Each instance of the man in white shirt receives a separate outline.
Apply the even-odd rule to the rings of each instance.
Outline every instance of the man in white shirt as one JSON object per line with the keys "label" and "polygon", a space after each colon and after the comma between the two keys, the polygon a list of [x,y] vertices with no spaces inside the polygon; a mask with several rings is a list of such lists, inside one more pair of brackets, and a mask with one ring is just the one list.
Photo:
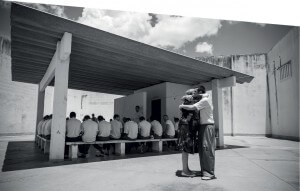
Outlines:
{"label": "man in white shirt", "polygon": [[120,139],[123,127],[122,128],[122,123],[120,121],[120,116],[117,114],[116,113],[113,117],[113,120],[109,123],[111,123],[111,129],[110,138],[113,139]]}
{"label": "man in white shirt", "polygon": [[129,140],[133,140],[137,139],[138,131],[138,124],[130,119],[131,118],[127,118],[124,125],[124,132],[125,136],[124,138]]}
{"label": "man in white shirt", "polygon": [[[130,119],[131,118],[126,118],[124,126],[124,139],[129,140],[136,140],[138,136],[138,124]],[[130,151],[133,146],[136,147],[137,147],[137,144],[133,143],[128,143],[125,145],[125,149],[126,153],[130,152]]]}
{"label": "man in white shirt", "polygon": [[[81,134],[82,134],[81,121],[77,119],[76,118],[76,113],[74,112],[70,112],[69,118],[70,119],[66,120],[66,135],[65,142],[71,142],[82,141]],[[66,146],[65,144],[65,155],[67,158],[69,151],[69,146]]]}
{"label": "man in white shirt", "polygon": [[151,123],[151,130],[153,135],[155,139],[161,139],[162,137],[162,133],[163,131],[162,126],[159,121],[155,120],[151,115],[150,119]]}
{"label": "man in white shirt", "polygon": [[[98,124],[92,120],[91,119],[89,115],[86,115],[84,118],[82,123],[81,124],[81,128],[83,132],[82,138],[82,142],[83,141],[87,143],[90,143],[95,142],[97,134],[98,134]],[[89,147],[90,149],[90,144],[85,144],[83,145],[79,145],[79,150],[82,155],[78,157],[85,158],[88,153]]]}
{"label": "man in white shirt", "polygon": [[71,111],[69,120],[66,121],[66,142],[70,142],[81,141],[81,132],[82,134],[81,122],[80,120],[76,119],[76,113]]}
{"label": "man in white shirt", "polygon": [[[214,169],[215,165],[215,131],[213,115],[213,109],[211,105],[208,101],[208,96],[203,96],[203,98],[198,102],[193,105],[180,105],[179,109],[195,110],[199,110],[200,112],[200,129],[198,135],[199,135],[198,139],[199,143],[199,154],[201,170],[203,176],[202,179],[204,180],[208,180],[215,179]],[[198,89],[198,93],[201,94],[205,94],[205,89],[202,85]]]}
{"label": "man in white shirt", "polygon": [[136,105],[138,106],[135,106],[135,107],[134,122],[139,123],[139,118],[143,116],[143,112],[140,106]]}
{"label": "man in white shirt", "polygon": [[45,124],[43,131],[44,138],[48,139],[49,141],[51,138],[51,132],[52,118],[52,113],[49,117],[49,118]]}
{"label": "man in white shirt", "polygon": [[49,120],[49,115],[46,115],[46,118],[41,125],[40,132],[39,132],[41,137],[44,137],[44,130],[48,120]]}
{"label": "man in white shirt", "polygon": [[38,123],[37,128],[37,135],[42,135],[42,126],[47,119],[48,119],[48,115],[47,115],[45,116],[44,116],[42,120]]}
{"label": "man in white shirt", "polygon": [[174,125],[171,120],[170,121],[168,115],[164,115],[163,118],[165,122],[165,133],[164,137],[167,138],[174,138],[175,134],[175,129]]}
{"label": "man in white shirt", "polygon": [[[111,124],[105,120],[103,116],[98,116],[98,134],[96,140],[99,141],[108,141],[110,140]],[[100,154],[95,156],[101,157],[104,156],[104,152],[103,149],[106,149],[107,151],[107,153],[109,156],[110,144],[104,144],[104,147],[103,144],[99,144],[101,145],[94,144],[93,146],[98,150],[100,151]]]}
{"label": "man in white shirt", "polygon": [[150,138],[150,135],[151,125],[148,121],[147,122],[143,116],[139,118],[139,122],[140,121],[138,125],[139,133],[139,138],[142,139],[146,139]]}

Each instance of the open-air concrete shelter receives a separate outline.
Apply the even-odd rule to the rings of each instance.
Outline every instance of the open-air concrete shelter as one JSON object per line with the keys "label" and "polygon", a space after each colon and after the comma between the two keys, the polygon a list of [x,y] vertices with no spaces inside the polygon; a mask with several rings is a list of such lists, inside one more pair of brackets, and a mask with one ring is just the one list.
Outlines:
{"label": "open-air concrete shelter", "polygon": [[212,91],[215,124],[219,131],[218,145],[223,146],[222,94],[222,88],[232,86],[236,83],[252,82],[253,77],[248,75],[215,65],[210,64],[182,55],[161,49],[126,38],[68,20],[21,5],[13,3],[11,7],[11,46],[12,68],[12,79],[16,81],[39,84],[38,93],[37,122],[43,118],[45,89],[49,84],[54,86],[53,116],[51,133],[50,154],[50,160],[63,159],[64,155],[67,96],[67,88],[123,95],[128,95],[139,89],[166,82],[190,85],[196,85],[203,84]]}

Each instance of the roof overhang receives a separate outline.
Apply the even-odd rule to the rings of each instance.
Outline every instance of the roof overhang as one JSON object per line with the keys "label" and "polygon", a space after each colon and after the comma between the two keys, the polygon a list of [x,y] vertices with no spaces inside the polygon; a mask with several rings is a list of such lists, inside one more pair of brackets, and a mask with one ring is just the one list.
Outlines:
{"label": "roof overhang", "polygon": [[38,84],[43,77],[48,67],[56,49],[56,45],[66,31],[72,34],[72,47],[70,59],[69,78],[69,88],[90,91],[124,95],[132,93],[136,90],[164,82],[169,82],[189,85],[193,85],[210,81],[214,79],[220,79],[232,76],[236,76],[236,83],[250,82],[253,78],[252,76],[201,61],[126,38],[59,17],[22,5],[12,3],[11,10],[11,43],[12,71],[12,80],[22,82]]}

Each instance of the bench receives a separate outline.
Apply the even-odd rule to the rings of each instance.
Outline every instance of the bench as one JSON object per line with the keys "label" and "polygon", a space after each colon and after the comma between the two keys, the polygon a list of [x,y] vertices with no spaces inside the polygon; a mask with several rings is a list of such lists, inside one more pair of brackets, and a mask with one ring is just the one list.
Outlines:
{"label": "bench", "polygon": [[44,151],[44,155],[45,154],[49,153],[50,149],[50,140],[49,140],[38,135],[37,136],[37,144],[39,147],[40,148]]}
{"label": "bench", "polygon": [[90,143],[82,142],[66,142],[66,145],[69,146],[69,157],[73,159],[76,159],[78,155],[78,145],[91,144],[115,144],[115,153],[119,155],[124,156],[125,154],[125,144],[128,143],[147,142],[152,142],[152,150],[158,152],[162,152],[163,144],[164,141],[175,141],[178,139],[176,138],[166,138],[162,139],[147,139],[127,140],[116,140],[102,141],[88,142]]}

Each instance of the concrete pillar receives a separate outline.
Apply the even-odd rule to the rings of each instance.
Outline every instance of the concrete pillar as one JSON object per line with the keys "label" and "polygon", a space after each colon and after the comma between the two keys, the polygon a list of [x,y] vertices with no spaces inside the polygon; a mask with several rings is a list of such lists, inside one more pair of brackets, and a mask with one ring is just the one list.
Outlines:
{"label": "concrete pillar", "polygon": [[44,111],[44,105],[45,91],[40,91],[40,88],[38,88],[38,95],[37,110],[36,125],[35,138],[35,142],[37,142],[37,131],[38,123],[43,119]]}
{"label": "concrete pillar", "polygon": [[65,139],[66,123],[67,99],[68,84],[69,70],[69,66],[72,35],[69,33],[65,33],[60,43],[58,42],[57,50],[59,54],[56,58],[55,63],[56,61],[55,74],[54,94],[53,101],[53,115],[51,129],[50,155],[49,156],[50,160],[63,160],[64,158]]}
{"label": "concrete pillar", "polygon": [[220,85],[220,80],[216,79],[212,80],[212,93],[213,111],[213,115],[215,123],[215,126],[218,133],[217,146],[217,147],[221,148],[224,147],[224,143],[223,124],[223,112],[222,93],[222,89]]}

